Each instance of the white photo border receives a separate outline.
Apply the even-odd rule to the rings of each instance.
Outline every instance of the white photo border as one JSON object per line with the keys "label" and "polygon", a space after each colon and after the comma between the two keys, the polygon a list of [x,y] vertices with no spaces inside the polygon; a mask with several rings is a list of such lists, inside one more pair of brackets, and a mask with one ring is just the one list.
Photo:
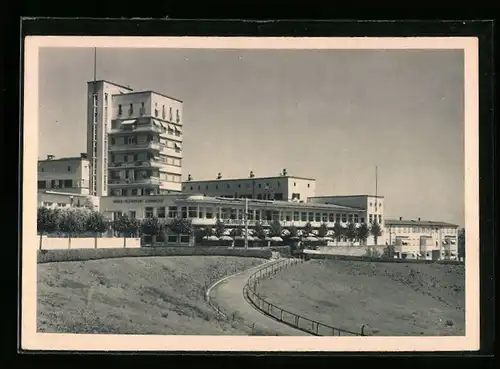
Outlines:
{"label": "white photo border", "polygon": [[[480,319],[479,272],[479,90],[478,37],[355,37],[351,38],[319,37],[174,37],[27,36],[25,40],[24,60],[23,159],[22,249],[21,253],[22,263],[21,350],[88,351],[201,351],[292,352],[365,352],[469,351],[479,350],[480,339],[479,328]],[[131,48],[264,49],[460,49],[464,51],[465,186],[465,218],[467,254],[465,264],[466,286],[466,335],[458,337],[269,337],[200,336],[122,335],[37,333],[37,248],[31,245],[37,245],[36,227],[38,132],[39,51],[41,47]]]}

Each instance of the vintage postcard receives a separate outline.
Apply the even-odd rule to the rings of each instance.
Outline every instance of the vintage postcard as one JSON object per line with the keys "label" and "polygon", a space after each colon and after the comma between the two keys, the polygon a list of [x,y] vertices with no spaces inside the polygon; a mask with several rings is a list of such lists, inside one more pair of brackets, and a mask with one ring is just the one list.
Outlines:
{"label": "vintage postcard", "polygon": [[478,89],[478,41],[474,37],[409,38],[53,37],[27,37],[25,42],[22,285],[22,350],[158,351],[442,351],[479,349]]}

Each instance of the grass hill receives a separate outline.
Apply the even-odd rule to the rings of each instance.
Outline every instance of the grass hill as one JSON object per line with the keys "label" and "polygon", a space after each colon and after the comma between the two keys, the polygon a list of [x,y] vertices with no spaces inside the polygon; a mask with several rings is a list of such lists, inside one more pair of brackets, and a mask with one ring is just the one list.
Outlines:
{"label": "grass hill", "polygon": [[262,263],[263,259],[251,258],[205,256],[182,256],[178,257],[156,257],[109,259],[77,262],[63,262],[38,264],[38,316],[37,323],[39,332],[79,333],[142,334],[178,334],[223,335],[252,334],[244,327],[240,327],[221,320],[204,300],[206,289],[220,278],[252,267]]}
{"label": "grass hill", "polygon": [[375,335],[391,336],[414,335],[465,335],[465,274],[463,265],[412,264],[352,261],[313,260],[280,273],[274,279],[263,281],[259,288],[260,293],[268,300],[285,309],[332,326],[349,330],[359,331],[362,324],[366,324],[366,332]]}

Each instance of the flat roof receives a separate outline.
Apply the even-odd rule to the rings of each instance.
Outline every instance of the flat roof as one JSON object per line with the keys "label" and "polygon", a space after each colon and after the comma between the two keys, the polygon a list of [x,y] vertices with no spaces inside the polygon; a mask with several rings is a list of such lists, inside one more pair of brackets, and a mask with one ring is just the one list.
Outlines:
{"label": "flat roof", "polygon": [[386,219],[385,222],[386,225],[390,225],[409,226],[423,226],[430,227],[434,226],[447,227],[459,227],[458,225],[450,223],[440,221],[422,220],[408,220],[390,219]]}
{"label": "flat roof", "polygon": [[166,98],[177,101],[181,103],[183,103],[183,101],[177,98],[170,96],[157,92],[149,90],[145,90],[147,91],[135,91],[122,94],[114,94],[111,96],[121,96],[125,95],[142,94],[154,94],[165,97]]}
{"label": "flat roof", "polygon": [[[155,202],[154,199],[162,198],[175,197],[175,201],[191,203],[201,203],[227,205],[229,206],[233,205],[244,206],[245,199],[241,198],[232,198],[212,197],[200,195],[178,194],[168,194],[166,195],[140,196],[141,197],[109,196],[101,197],[101,199],[107,199],[113,202],[117,200],[121,200],[124,202],[136,202],[142,200],[145,202]],[[304,210],[311,209],[339,210],[352,211],[360,211],[361,209],[351,207],[328,204],[320,204],[304,203],[284,201],[259,200],[253,199],[248,199],[249,206],[258,205],[273,207],[289,208],[298,209],[303,208]],[[154,200],[152,201],[145,201],[147,200]]]}
{"label": "flat roof", "polygon": [[[133,91],[133,89],[128,86],[126,86],[119,84],[106,80],[96,80],[95,83],[106,83],[119,87],[126,89],[130,91]],[[94,81],[89,81],[88,84],[90,84],[94,83]]]}
{"label": "flat roof", "polygon": [[67,157],[48,159],[38,159],[38,162],[47,162],[64,161],[89,161],[89,158],[83,158],[79,156],[77,157]]}
{"label": "flat roof", "polygon": [[258,180],[267,180],[284,178],[299,179],[303,180],[316,181],[315,179],[311,178],[302,177],[296,176],[292,176],[286,175],[288,176],[279,176],[261,177],[257,177],[249,178],[251,177],[243,178],[229,178],[225,179],[223,178],[219,179],[207,180],[197,180],[185,181],[181,183],[183,184],[194,183],[217,182],[239,181]]}
{"label": "flat roof", "polygon": [[[304,203],[287,201],[273,200],[266,200],[248,199],[248,205],[258,205],[294,208],[316,208],[342,210],[358,211],[361,209],[350,207],[331,204],[320,204]],[[194,195],[181,199],[184,200],[196,202],[203,202],[230,205],[236,204],[240,205],[244,205],[246,199],[240,198],[233,198],[211,197],[199,195]]]}
{"label": "flat roof", "polygon": [[324,198],[340,198],[359,197],[372,197],[381,198],[385,198],[384,196],[376,195],[331,195],[327,196],[319,196],[307,197],[312,199],[319,198],[317,199]]}

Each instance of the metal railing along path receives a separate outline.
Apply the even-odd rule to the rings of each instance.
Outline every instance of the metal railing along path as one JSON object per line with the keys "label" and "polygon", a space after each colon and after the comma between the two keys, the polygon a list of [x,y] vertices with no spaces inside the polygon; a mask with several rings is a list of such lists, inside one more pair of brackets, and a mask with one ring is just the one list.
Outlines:
{"label": "metal railing along path", "polygon": [[364,324],[359,332],[353,332],[328,325],[305,317],[279,307],[261,297],[257,291],[257,285],[263,280],[272,278],[280,272],[290,267],[304,262],[304,259],[283,259],[259,269],[249,277],[243,289],[243,293],[247,300],[258,310],[266,315],[292,327],[316,336],[364,336]]}

